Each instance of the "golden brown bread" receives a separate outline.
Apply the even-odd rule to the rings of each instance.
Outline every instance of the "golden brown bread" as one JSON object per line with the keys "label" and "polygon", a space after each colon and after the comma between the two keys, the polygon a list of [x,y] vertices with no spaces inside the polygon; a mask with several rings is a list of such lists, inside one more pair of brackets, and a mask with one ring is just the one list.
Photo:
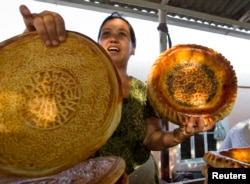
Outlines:
{"label": "golden brown bread", "polygon": [[232,158],[236,160],[238,160],[242,162],[249,163],[250,165],[250,147],[246,147],[242,148],[232,148],[227,150],[223,150],[219,152],[220,154],[221,155]]}
{"label": "golden brown bread", "polygon": [[7,40],[0,45],[0,146],[0,172],[11,175],[16,175],[33,177],[49,175],[57,173],[74,165],[86,159],[102,146],[115,130],[119,123],[121,115],[122,96],[120,80],[117,71],[106,53],[99,45],[89,38],[78,33],[67,31],[67,38],[65,42],[56,47],[46,47],[36,33],[23,34]]}
{"label": "golden brown bread", "polygon": [[82,162],[79,164],[73,167],[68,170],[62,172],[55,175],[42,177],[38,178],[34,178],[12,177],[7,177],[0,174],[0,183],[20,183],[18,184],[26,183],[24,184],[30,183],[34,184],[51,183],[61,183],[84,184],[116,184],[114,183],[121,184],[126,184],[125,178],[120,179],[125,171],[125,162],[122,158],[113,156],[103,157],[92,158]]}
{"label": "golden brown bread", "polygon": [[219,151],[221,152],[215,151],[210,151],[205,153],[203,158],[207,165],[208,165],[215,168],[250,168],[250,147],[245,147],[247,148],[232,148],[227,150]]}
{"label": "golden brown bread", "polygon": [[208,182],[208,169],[211,168],[250,168],[250,147],[247,147],[243,148],[231,148],[226,150],[220,151],[209,151],[204,154],[203,158],[205,162],[205,165],[203,166],[201,171],[205,178],[205,180],[204,184],[207,184]]}
{"label": "golden brown bread", "polygon": [[209,48],[203,46],[192,44],[184,44],[182,45],[177,45],[163,52],[154,63],[148,76],[147,85],[147,91],[150,102],[154,108],[162,118],[165,118],[176,124],[188,120],[192,115],[198,122],[198,117],[202,116],[205,124],[208,124],[219,121],[229,114],[233,107],[237,93],[237,80],[235,72],[229,61],[224,58],[221,54]]}
{"label": "golden brown bread", "polygon": [[204,177],[205,179],[204,184],[208,184],[208,170],[210,167],[210,166],[206,164],[204,165],[203,165],[201,169],[201,173]]}

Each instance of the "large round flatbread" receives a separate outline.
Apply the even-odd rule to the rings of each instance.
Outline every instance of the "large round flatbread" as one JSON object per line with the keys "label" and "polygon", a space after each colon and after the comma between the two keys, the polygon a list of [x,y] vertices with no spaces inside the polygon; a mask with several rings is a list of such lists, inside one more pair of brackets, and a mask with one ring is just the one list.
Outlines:
{"label": "large round flatbread", "polygon": [[109,156],[107,157],[100,157],[92,158],[82,162],[67,170],[61,172],[55,175],[36,178],[11,177],[1,176],[0,172],[0,183],[17,184],[38,184],[51,183],[64,184],[68,183],[81,184],[116,184],[114,183],[124,184],[128,181],[120,179],[124,172],[126,166],[125,162],[122,158],[113,156]]}
{"label": "large round flatbread", "polygon": [[235,72],[229,61],[219,53],[209,48],[203,46],[192,44],[177,45],[163,52],[154,63],[148,76],[147,85],[147,89],[149,100],[160,116],[169,120],[174,123],[179,124],[179,122],[183,122],[190,118],[190,116],[194,117],[197,122],[199,117],[203,117],[205,125],[221,120],[229,114],[233,107],[237,93],[237,80]]}
{"label": "large round flatbread", "polygon": [[0,171],[7,174],[36,177],[48,175],[57,173],[74,165],[86,159],[101,147],[116,129],[120,121],[122,100],[121,85],[117,71],[105,51],[95,42],[89,38],[78,33],[67,31],[67,38],[65,42],[56,47],[46,47],[36,33],[23,34],[7,40],[0,45],[0,149]]}
{"label": "large round flatbread", "polygon": [[211,166],[209,167],[220,168],[250,168],[250,147],[245,147],[243,148],[231,148],[226,150],[218,151],[209,151],[204,154],[203,158],[207,165]]}
{"label": "large round flatbread", "polygon": [[205,165],[203,166],[201,171],[205,178],[205,180],[204,184],[207,184],[208,182],[208,169],[211,168],[250,168],[250,147],[244,147],[242,148],[232,148],[220,151],[209,151],[204,154],[203,158],[205,162]]}

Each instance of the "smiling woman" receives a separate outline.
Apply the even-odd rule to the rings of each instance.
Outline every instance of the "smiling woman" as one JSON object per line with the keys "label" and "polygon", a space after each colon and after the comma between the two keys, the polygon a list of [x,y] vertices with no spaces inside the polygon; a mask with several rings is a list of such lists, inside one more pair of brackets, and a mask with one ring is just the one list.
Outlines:
{"label": "smiling woman", "polygon": [[[1,29],[0,39],[4,40],[10,37],[23,32],[24,28],[22,17],[18,11],[19,4],[24,4],[28,6],[32,12],[36,12],[38,13],[46,9],[60,13],[65,18],[66,28],[69,30],[73,30],[87,35],[94,40],[97,40],[97,33],[98,29],[96,26],[100,25],[103,19],[106,14],[98,12],[84,10],[82,9],[58,5],[28,0],[9,0],[11,1],[2,2],[0,14],[1,20],[0,18],[1,23],[5,29]],[[242,69],[246,71],[247,67],[243,67],[246,60],[248,51],[248,42],[234,38],[206,32],[196,31],[192,29],[181,28],[169,25],[169,30],[171,34],[173,45],[187,43],[196,43],[196,44],[208,46],[218,51],[227,57],[234,67],[237,74],[241,74],[241,70],[237,69]],[[137,43],[136,52],[131,58],[128,67],[128,75],[132,74],[139,79],[143,81],[146,81],[151,66],[159,54],[159,35],[157,29],[157,23],[133,18],[127,18],[134,27],[137,37]],[[131,84],[134,85],[136,90],[141,89],[141,85],[137,85],[137,81],[133,80]],[[239,83],[243,81],[242,79],[249,79],[250,77],[242,76],[244,77],[238,75]],[[135,105],[127,106],[129,110],[134,110]],[[120,49],[118,46],[108,48],[115,48],[116,50],[113,54],[116,54],[117,48],[120,52]],[[51,98],[46,98],[46,103],[53,101]],[[4,18],[11,13],[8,19]],[[128,100],[124,100],[124,104],[126,104]],[[119,149],[126,153],[125,149]],[[1,32],[8,33],[5,35]],[[11,2],[11,6],[7,3]],[[15,25],[15,27],[11,27],[11,25]],[[181,36],[184,34],[189,36]],[[235,62],[238,66],[234,66]],[[119,134],[123,136],[127,134]],[[63,73],[62,70],[57,70]],[[132,131],[136,129],[133,127]],[[235,44],[228,44],[233,43]]]}

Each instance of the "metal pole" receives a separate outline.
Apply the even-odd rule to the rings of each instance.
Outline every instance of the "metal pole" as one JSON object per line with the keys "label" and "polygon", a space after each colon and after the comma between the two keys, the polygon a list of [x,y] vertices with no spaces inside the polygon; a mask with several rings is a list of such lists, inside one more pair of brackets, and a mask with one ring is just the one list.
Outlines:
{"label": "metal pole", "polygon": [[159,16],[159,27],[158,27],[160,39],[160,52],[162,52],[166,50],[167,48],[167,41],[166,32],[165,32],[161,29],[161,25],[165,25],[166,23],[166,11],[164,10],[158,10]]}
{"label": "metal pole", "polygon": [[[158,10],[159,16],[159,26],[158,26],[160,41],[160,52],[162,52],[166,50],[167,48],[167,40],[166,29],[164,32],[164,30],[166,27],[166,11],[164,10]],[[161,174],[161,179],[169,183],[171,182],[170,173],[170,167],[169,162],[170,164],[169,157],[169,151],[167,150],[163,150],[165,151],[161,151],[160,156],[161,162],[161,166],[160,170]],[[162,126],[164,130],[168,131],[169,127],[168,126],[168,121],[164,120],[162,120]]]}

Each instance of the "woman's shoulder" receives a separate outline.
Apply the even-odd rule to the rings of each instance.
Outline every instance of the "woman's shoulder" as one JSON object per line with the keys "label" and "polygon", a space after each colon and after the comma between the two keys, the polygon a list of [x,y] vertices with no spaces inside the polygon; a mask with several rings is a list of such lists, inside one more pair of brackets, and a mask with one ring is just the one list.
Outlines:
{"label": "woman's shoulder", "polygon": [[131,89],[134,90],[132,89],[137,89],[145,91],[146,89],[146,83],[139,79],[134,77],[130,77],[131,79]]}
{"label": "woman's shoulder", "polygon": [[138,84],[145,85],[146,83],[139,79],[135,77],[131,76],[130,76],[132,83]]}

